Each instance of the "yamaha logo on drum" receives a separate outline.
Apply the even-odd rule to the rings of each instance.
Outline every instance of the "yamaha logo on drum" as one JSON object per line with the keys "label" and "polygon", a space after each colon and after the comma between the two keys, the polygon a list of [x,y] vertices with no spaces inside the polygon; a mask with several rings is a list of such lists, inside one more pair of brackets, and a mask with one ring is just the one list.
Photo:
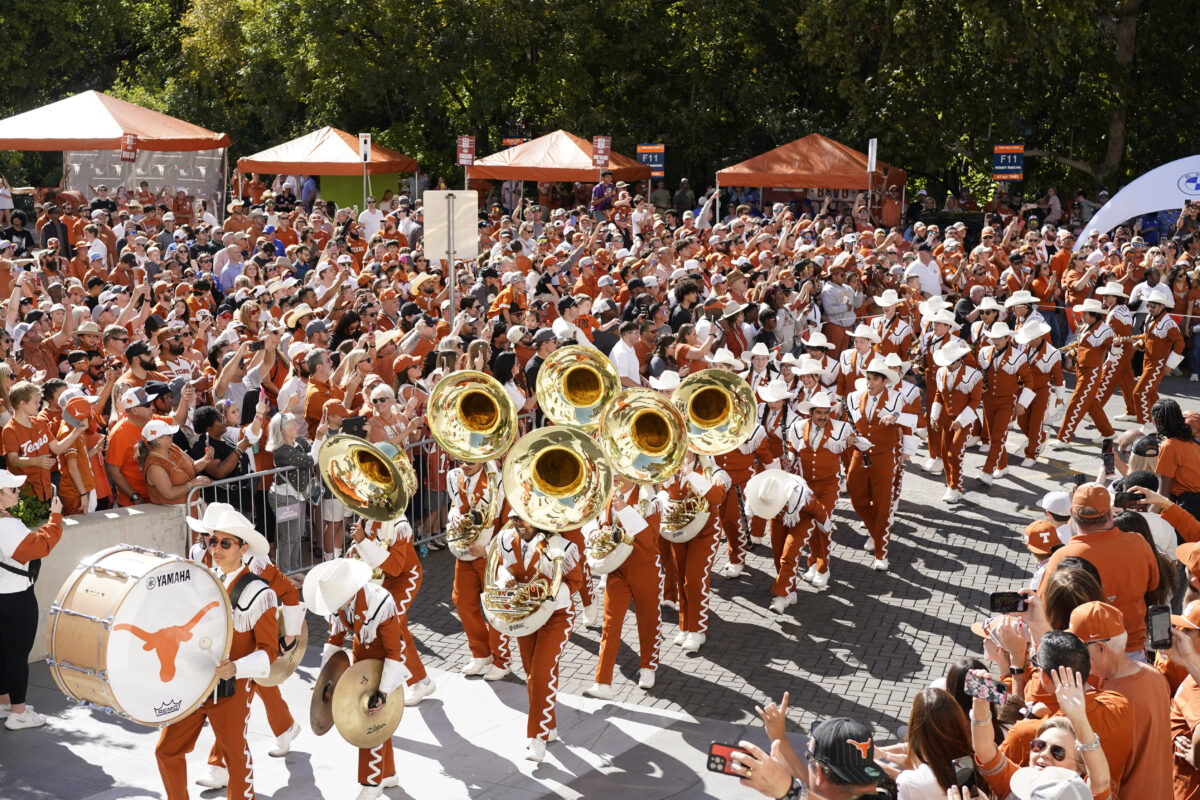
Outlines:
{"label": "yamaha logo on drum", "polygon": [[174,714],[180,711],[182,704],[182,700],[168,700],[158,707],[154,708],[154,715],[158,718]]}
{"label": "yamaha logo on drum", "polygon": [[1200,195],[1200,172],[1190,172],[1181,176],[1177,183],[1179,190],[1185,194],[1190,195]]}
{"label": "yamaha logo on drum", "polygon": [[182,569],[147,578],[146,585],[147,590],[151,590],[184,582],[192,581],[192,573],[190,569]]}

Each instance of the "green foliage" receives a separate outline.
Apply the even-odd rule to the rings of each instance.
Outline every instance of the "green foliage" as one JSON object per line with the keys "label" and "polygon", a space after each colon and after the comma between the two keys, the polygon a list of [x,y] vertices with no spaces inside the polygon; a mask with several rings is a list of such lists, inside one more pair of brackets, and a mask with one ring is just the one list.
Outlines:
{"label": "green foliage", "polygon": [[49,503],[38,498],[31,489],[23,486],[20,494],[20,498],[17,504],[7,510],[10,515],[21,520],[29,529],[35,529],[45,522],[49,517]]}

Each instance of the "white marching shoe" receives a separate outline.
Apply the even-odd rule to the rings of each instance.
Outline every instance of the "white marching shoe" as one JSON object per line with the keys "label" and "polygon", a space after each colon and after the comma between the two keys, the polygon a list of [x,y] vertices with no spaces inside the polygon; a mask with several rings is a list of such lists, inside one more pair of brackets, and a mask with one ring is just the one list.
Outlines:
{"label": "white marching shoe", "polygon": [[229,778],[228,769],[214,765],[209,765],[207,774],[197,779],[196,783],[201,786],[211,789],[220,789],[225,788],[228,784]]}
{"label": "white marching shoe", "polygon": [[546,749],[546,742],[538,738],[532,738],[529,743],[525,757],[528,761],[539,762],[544,760]]}
{"label": "white marching shoe", "polygon": [[728,578],[734,578],[742,575],[744,568],[744,564],[729,562],[722,567],[721,571],[721,575]]}
{"label": "white marching shoe", "polygon": [[867,552],[870,552],[874,550],[874,542],[872,537],[869,532],[867,532],[865,541],[862,549]]}
{"label": "white marching shoe", "polygon": [[871,568],[876,571],[885,572],[889,570],[889,564],[887,558],[883,559],[875,559]]}
{"label": "white marching shoe", "polygon": [[687,636],[687,632],[681,629],[676,634],[672,641],[674,645],[678,646],[683,644]]}
{"label": "white marching shoe", "polygon": [[423,699],[431,694],[435,691],[436,686],[430,678],[426,678],[413,685],[406,688],[404,699],[404,703],[406,707],[414,706],[420,703]]}
{"label": "white marching shoe", "polygon": [[294,723],[292,727],[276,738],[276,744],[275,748],[269,751],[268,755],[274,757],[283,757],[289,753],[291,744],[301,732],[301,727],[298,723]]}
{"label": "white marching shoe", "polygon": [[375,800],[383,797],[384,786],[380,785],[373,786],[367,785],[363,785],[355,800]]}
{"label": "white marching shoe", "polygon": [[1047,440],[1046,447],[1052,449],[1058,449],[1068,446],[1067,442],[1057,437],[1054,437]]}
{"label": "white marching shoe", "polygon": [[992,473],[992,477],[998,480],[1003,478],[1008,475],[1008,468],[998,468]]}
{"label": "white marching shoe", "polygon": [[809,567],[807,571],[801,576],[801,579],[806,582],[811,584],[812,583],[817,572],[816,566],[814,565]]}
{"label": "white marching shoe", "polygon": [[382,779],[379,784],[382,789],[399,787],[399,780],[398,775],[393,774],[393,775]]}
{"label": "white marching shoe", "polygon": [[962,498],[961,492],[953,489],[948,489],[941,498],[943,502],[950,503],[956,503],[961,502]]}
{"label": "white marching shoe", "polygon": [[647,690],[653,688],[655,684],[656,676],[655,670],[647,668],[641,668],[639,671],[639,676],[638,685],[640,689]]}
{"label": "white marching shoe", "polygon": [[993,483],[993,475],[986,472],[978,474],[978,480],[982,483],[987,486],[991,486]]}
{"label": "white marching shoe", "polygon": [[589,605],[584,605],[582,609],[581,616],[584,625],[590,627],[596,623],[597,617],[596,605],[594,603]]}
{"label": "white marching shoe", "polygon": [[794,593],[790,593],[786,596],[782,597],[776,597],[770,602],[769,610],[774,613],[779,614],[783,613],[786,609],[797,602],[797,598]]}
{"label": "white marching shoe", "polygon": [[475,676],[485,674],[493,663],[491,656],[480,658],[473,658],[461,667],[461,674],[468,676]]}
{"label": "white marching shoe", "polygon": [[493,663],[484,674],[484,681],[497,681],[506,677],[511,673],[511,669],[507,667],[502,667],[498,666]]}
{"label": "white marching shoe", "polygon": [[1032,468],[1037,464],[1037,460],[1034,458],[1025,458],[1020,465],[1024,468]]}
{"label": "white marching shoe", "polygon": [[828,585],[830,577],[830,571],[826,570],[825,572],[817,572],[810,584],[816,589],[825,589]]}
{"label": "white marching shoe", "polygon": [[697,633],[693,632],[687,634],[681,648],[686,652],[697,652],[706,640],[706,635],[702,633]]}
{"label": "white marching shoe", "polygon": [[942,458],[929,458],[922,467],[927,472],[933,474],[942,473],[944,466]]}
{"label": "white marching shoe", "polygon": [[1136,421],[1136,414],[1122,413],[1113,416],[1112,419],[1116,421]]}
{"label": "white marching shoe", "polygon": [[584,694],[588,696],[603,700],[612,700],[615,696],[615,692],[610,684],[593,683],[592,686],[585,690]]}

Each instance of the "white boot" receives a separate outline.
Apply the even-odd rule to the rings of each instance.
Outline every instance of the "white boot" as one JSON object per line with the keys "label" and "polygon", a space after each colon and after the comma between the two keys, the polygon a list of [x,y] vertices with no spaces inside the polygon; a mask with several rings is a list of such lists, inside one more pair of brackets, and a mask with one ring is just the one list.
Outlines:
{"label": "white boot", "polygon": [[656,675],[654,669],[642,668],[639,671],[639,675],[638,686],[645,690],[651,689],[655,684]]}
{"label": "white boot", "polygon": [[875,559],[872,565],[872,569],[876,571],[886,572],[889,568],[888,559]]}
{"label": "white boot", "polygon": [[300,733],[302,729],[298,723],[294,723],[292,727],[276,738],[276,747],[268,752],[269,756],[276,757],[281,757],[287,755],[290,751],[290,745]]}
{"label": "white boot", "polygon": [[1132,421],[1136,420],[1136,415],[1127,413],[1122,413],[1116,415],[1112,417],[1113,420],[1118,421]]}
{"label": "white boot", "polygon": [[414,706],[420,703],[423,699],[431,694],[436,690],[436,686],[429,677],[426,678],[411,686],[406,687],[404,699],[405,707]]}
{"label": "white boot", "polygon": [[677,646],[682,645],[687,635],[687,632],[683,630],[679,630],[673,639],[673,644]]}
{"label": "white boot", "polygon": [[511,673],[511,669],[507,667],[502,667],[498,666],[493,663],[484,674],[484,681],[496,681],[501,680],[506,677]]}
{"label": "white boot", "polygon": [[782,597],[776,597],[770,602],[769,610],[774,613],[781,614],[790,606],[797,602],[797,598],[794,593],[790,593],[786,596]]}
{"label": "white boot", "polygon": [[809,567],[807,571],[801,576],[802,580],[808,583],[812,583],[817,572],[816,566],[814,565]]}
{"label": "white boot", "polygon": [[483,675],[492,665],[493,661],[490,656],[482,658],[473,658],[462,667],[461,671],[463,675],[470,676]]}
{"label": "white boot", "polygon": [[1025,458],[1020,465],[1024,468],[1031,468],[1035,466],[1038,461],[1034,458]]}
{"label": "white boot", "polygon": [[949,487],[942,498],[942,501],[948,503],[957,503],[962,501],[962,493]]}
{"label": "white boot", "polygon": [[742,575],[744,568],[744,564],[740,563],[736,563],[728,562],[721,570],[721,575],[728,578],[734,578]]}
{"label": "white boot", "polygon": [[602,700],[611,700],[615,697],[615,693],[610,684],[593,683],[593,685],[584,691],[584,694]]}
{"label": "white boot", "polygon": [[1059,449],[1067,446],[1067,442],[1054,436],[1048,440],[1045,447],[1052,449]]}
{"label": "white boot", "polygon": [[830,576],[829,569],[824,572],[817,572],[810,584],[816,589],[825,589],[828,584]]}
{"label": "white boot", "polygon": [[583,605],[581,616],[584,625],[589,627],[595,624],[597,619],[596,607],[594,603],[592,605]]}
{"label": "white boot", "polygon": [[924,470],[932,474],[938,474],[942,472],[944,468],[943,460],[940,458],[931,458],[924,463]]}
{"label": "white boot", "polygon": [[532,738],[529,743],[525,757],[527,761],[540,762],[544,759],[546,751],[546,742],[537,738]]}
{"label": "white boot", "polygon": [[209,765],[207,775],[197,779],[196,783],[201,786],[212,789],[219,789],[224,788],[228,785],[229,775],[226,768],[214,765]]}
{"label": "white boot", "polygon": [[978,476],[978,480],[986,486],[993,486],[993,475],[988,473],[984,472]]}
{"label": "white boot", "polygon": [[682,646],[682,649],[687,652],[694,652],[699,650],[706,640],[706,635],[701,633],[696,633],[688,633]]}
{"label": "white boot", "polygon": [[374,786],[364,785],[357,796],[356,800],[374,800],[383,797],[383,793],[384,787],[380,785]]}
{"label": "white boot", "polygon": [[1008,472],[1008,468],[998,468],[992,473],[992,477],[997,480],[1002,479],[1007,476]]}

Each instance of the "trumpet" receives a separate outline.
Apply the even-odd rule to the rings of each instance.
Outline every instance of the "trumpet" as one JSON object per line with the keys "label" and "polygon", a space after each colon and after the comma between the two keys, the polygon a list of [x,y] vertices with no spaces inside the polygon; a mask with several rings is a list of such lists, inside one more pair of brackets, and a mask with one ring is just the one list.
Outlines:
{"label": "trumpet", "polygon": [[[525,583],[518,583],[509,587],[501,586],[499,580],[500,552],[499,543],[503,536],[497,536],[490,544],[486,563],[483,602],[484,613],[489,623],[500,632],[509,636],[525,636],[538,630],[553,614],[563,576],[566,541],[556,535],[548,539],[546,552],[553,559],[553,577],[549,580],[540,573]],[[511,529],[511,525],[506,525],[505,530]]]}

